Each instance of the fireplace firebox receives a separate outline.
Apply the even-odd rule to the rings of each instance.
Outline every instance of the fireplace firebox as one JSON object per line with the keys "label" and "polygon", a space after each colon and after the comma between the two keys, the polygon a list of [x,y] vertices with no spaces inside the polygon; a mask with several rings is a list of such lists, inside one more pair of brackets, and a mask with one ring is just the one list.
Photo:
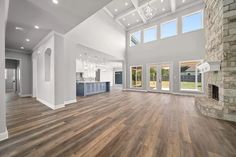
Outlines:
{"label": "fireplace firebox", "polygon": [[209,98],[211,98],[215,100],[219,101],[219,87],[215,85],[209,84],[208,88],[209,86]]}

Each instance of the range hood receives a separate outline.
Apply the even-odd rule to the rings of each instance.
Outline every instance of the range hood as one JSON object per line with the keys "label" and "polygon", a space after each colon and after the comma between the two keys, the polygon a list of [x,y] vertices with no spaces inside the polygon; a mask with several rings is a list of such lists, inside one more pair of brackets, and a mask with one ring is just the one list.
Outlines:
{"label": "range hood", "polygon": [[204,62],[198,65],[197,68],[198,69],[200,73],[213,72],[220,71],[221,63],[221,61],[212,61],[208,62]]}

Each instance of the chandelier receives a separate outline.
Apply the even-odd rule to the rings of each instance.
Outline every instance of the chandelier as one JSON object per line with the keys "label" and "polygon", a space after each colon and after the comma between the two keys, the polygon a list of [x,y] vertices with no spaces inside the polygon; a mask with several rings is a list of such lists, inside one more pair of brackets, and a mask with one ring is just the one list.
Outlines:
{"label": "chandelier", "polygon": [[148,5],[144,8],[143,12],[146,19],[147,20],[148,20],[152,19],[155,15],[157,11],[155,8],[151,7],[150,3],[148,1]]}

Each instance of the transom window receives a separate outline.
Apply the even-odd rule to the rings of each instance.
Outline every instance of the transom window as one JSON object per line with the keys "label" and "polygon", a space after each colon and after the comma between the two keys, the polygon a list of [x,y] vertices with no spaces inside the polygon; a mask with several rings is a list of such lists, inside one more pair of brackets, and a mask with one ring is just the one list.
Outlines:
{"label": "transom window", "polygon": [[177,35],[177,19],[175,19],[170,21],[169,21],[161,24],[161,37],[162,39],[165,38],[171,37]]}
{"label": "transom window", "polygon": [[141,31],[136,31],[138,32],[135,32],[131,34],[130,35],[130,45],[131,47],[135,46],[141,42]]}
{"label": "transom window", "polygon": [[157,30],[156,26],[154,27],[148,28],[144,30],[144,43],[145,43],[157,40]]}
{"label": "transom window", "polygon": [[193,13],[182,17],[182,32],[185,33],[201,29],[203,28],[203,11],[200,11]]}
{"label": "transom window", "polygon": [[197,65],[201,63],[201,61],[186,61],[184,62],[180,62],[180,88],[181,90],[194,91],[202,91],[202,79],[203,79],[202,75],[197,69]]}

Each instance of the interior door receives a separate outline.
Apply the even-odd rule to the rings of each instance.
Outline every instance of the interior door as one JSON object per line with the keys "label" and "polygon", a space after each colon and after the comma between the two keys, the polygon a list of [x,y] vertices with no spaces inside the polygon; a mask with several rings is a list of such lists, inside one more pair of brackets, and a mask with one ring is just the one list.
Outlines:
{"label": "interior door", "polygon": [[15,69],[6,69],[5,76],[6,74],[5,78],[6,88],[6,92],[15,92],[16,90],[16,80],[15,73],[16,73]]}
{"label": "interior door", "polygon": [[146,67],[148,67],[147,72],[147,86],[149,91],[165,92],[166,93],[171,92],[172,88],[171,89],[172,77],[172,64],[170,63],[161,63],[159,64],[150,64]]}

